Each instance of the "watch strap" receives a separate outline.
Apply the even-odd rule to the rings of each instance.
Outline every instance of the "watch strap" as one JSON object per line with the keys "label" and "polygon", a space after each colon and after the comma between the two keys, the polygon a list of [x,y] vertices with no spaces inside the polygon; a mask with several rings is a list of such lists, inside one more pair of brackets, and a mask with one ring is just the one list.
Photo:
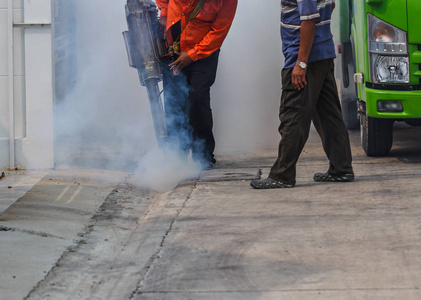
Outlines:
{"label": "watch strap", "polygon": [[298,60],[297,61],[296,63],[303,69],[306,69],[308,65],[305,63]]}

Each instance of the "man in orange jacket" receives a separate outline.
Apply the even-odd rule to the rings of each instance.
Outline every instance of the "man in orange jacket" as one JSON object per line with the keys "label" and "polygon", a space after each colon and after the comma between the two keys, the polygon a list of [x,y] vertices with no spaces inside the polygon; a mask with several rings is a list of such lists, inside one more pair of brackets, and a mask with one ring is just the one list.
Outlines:
{"label": "man in orange jacket", "polygon": [[210,88],[215,81],[217,67],[220,48],[227,35],[235,15],[238,0],[208,0],[204,1],[198,0],[155,0],[160,10],[160,22],[166,29],[166,33],[169,43],[174,46],[176,57],[175,61],[169,64],[168,68],[172,70],[172,73],[164,72],[164,99],[168,131],[169,135],[178,139],[181,152],[185,157],[191,149],[193,159],[201,163],[203,168],[211,168],[216,162],[214,156],[215,142],[212,130],[213,124],[212,113],[210,105]]}

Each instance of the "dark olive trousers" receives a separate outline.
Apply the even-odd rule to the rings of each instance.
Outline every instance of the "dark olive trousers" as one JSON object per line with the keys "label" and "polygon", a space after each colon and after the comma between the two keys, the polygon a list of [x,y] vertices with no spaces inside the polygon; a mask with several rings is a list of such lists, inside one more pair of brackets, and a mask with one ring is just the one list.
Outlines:
{"label": "dark olive trousers", "polygon": [[309,64],[306,75],[307,85],[301,90],[294,89],[291,82],[292,68],[282,70],[282,92],[280,108],[280,119],[281,123],[279,129],[281,136],[278,153],[278,157],[271,169],[269,177],[290,184],[296,184],[296,164],[306,142],[308,138],[312,119],[315,127],[321,138],[324,150],[330,162],[328,173],[332,175],[341,175],[349,173],[353,173],[351,152],[348,132],[343,120],[334,73],[334,59],[327,59]]}

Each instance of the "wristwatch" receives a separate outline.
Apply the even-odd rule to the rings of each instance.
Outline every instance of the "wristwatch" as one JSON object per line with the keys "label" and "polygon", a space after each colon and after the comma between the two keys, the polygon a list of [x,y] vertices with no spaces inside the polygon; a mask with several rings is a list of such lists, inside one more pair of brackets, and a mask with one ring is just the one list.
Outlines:
{"label": "wristwatch", "polygon": [[302,68],[302,69],[306,69],[307,68],[307,64],[303,62],[297,60],[297,62],[296,62],[298,66]]}

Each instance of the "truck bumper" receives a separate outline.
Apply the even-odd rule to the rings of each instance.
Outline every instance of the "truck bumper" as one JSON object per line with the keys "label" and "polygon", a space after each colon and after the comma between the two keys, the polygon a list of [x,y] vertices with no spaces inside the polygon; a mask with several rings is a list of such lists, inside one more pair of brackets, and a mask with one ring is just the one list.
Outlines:
{"label": "truck bumper", "polygon": [[[371,117],[378,118],[401,119],[412,119],[421,118],[421,90],[413,91],[399,91],[381,90],[366,88],[366,114]],[[403,112],[378,112],[378,101],[398,101],[402,103],[403,108]]]}

